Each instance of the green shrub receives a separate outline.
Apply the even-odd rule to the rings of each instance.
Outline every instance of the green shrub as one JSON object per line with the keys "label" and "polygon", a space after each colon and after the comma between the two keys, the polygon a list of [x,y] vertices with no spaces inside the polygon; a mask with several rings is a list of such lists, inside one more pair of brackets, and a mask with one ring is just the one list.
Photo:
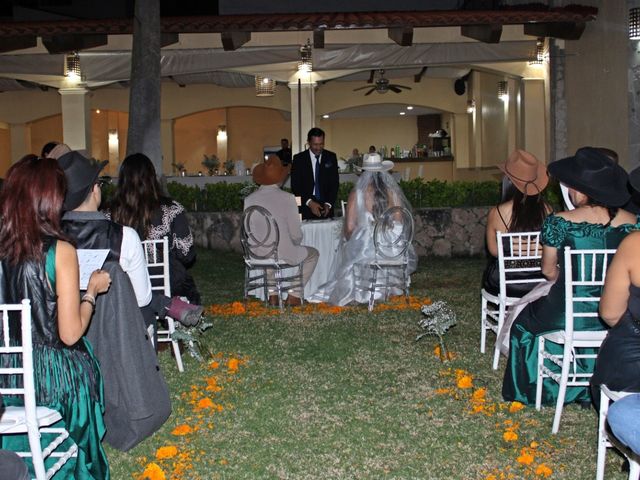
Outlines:
{"label": "green shrub", "polygon": [[[424,181],[421,177],[408,181],[400,181],[399,183],[408,200],[414,208],[473,207],[493,206],[500,202],[501,194],[501,183],[497,181],[484,181],[480,182],[462,181],[455,181],[451,182],[436,180]],[[172,182],[167,185],[170,196],[191,211],[215,212],[228,211],[242,211],[244,201],[240,191],[252,183],[228,183],[224,182],[208,184],[203,189]],[[562,206],[562,197],[557,182],[552,182],[545,191],[545,197],[556,211]],[[349,193],[354,186],[352,182],[340,182],[336,204],[347,200]]]}

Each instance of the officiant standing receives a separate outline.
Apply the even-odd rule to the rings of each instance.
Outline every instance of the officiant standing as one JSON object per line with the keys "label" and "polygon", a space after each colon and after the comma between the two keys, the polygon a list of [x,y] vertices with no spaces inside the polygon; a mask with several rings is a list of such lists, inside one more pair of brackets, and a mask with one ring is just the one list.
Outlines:
{"label": "officiant standing", "polygon": [[337,158],[335,153],[324,149],[325,133],[322,129],[315,127],[308,131],[307,141],[310,148],[293,156],[291,175],[291,188],[294,195],[301,197],[301,211],[303,219],[311,219],[330,218],[334,216],[334,206],[336,201],[339,185],[339,180]]}

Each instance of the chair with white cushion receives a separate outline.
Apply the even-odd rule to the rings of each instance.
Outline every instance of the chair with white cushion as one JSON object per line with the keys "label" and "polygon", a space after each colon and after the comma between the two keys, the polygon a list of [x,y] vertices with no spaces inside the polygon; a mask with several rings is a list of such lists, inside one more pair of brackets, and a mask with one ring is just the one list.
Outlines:
{"label": "chair with white cushion", "polygon": [[414,228],[414,222],[410,211],[403,207],[396,206],[388,208],[376,222],[373,234],[373,240],[375,251],[375,258],[369,263],[355,263],[354,270],[355,290],[369,296],[368,309],[372,312],[376,298],[382,298],[385,302],[394,288],[402,291],[408,301],[409,293],[410,277],[408,269],[408,257],[409,249],[413,240]]}
{"label": "chair with white cushion", "polygon": [[[508,296],[508,289],[509,285],[528,284],[535,284],[545,280],[541,270],[541,257],[540,232],[525,232],[507,233],[497,232],[499,284],[499,292],[497,296],[481,289],[481,327],[480,348],[481,353],[485,353],[487,331],[492,330],[497,336],[503,326],[509,307],[521,298]],[[496,339],[493,358],[493,370],[497,369],[500,356],[500,349]]]}
{"label": "chair with white cushion", "polygon": [[[13,367],[0,367],[0,375],[3,379],[2,385],[22,385],[22,387],[0,387],[0,392],[3,396],[14,395],[24,396],[24,406],[7,406],[0,412],[0,436],[11,435],[27,435],[30,448],[29,452],[15,452],[22,457],[31,457],[36,480],[51,479],[69,459],[77,456],[78,447],[73,441],[66,451],[59,451],[59,447],[70,437],[67,429],[50,427],[62,419],[60,413],[47,407],[36,405],[35,383],[33,365],[31,321],[31,306],[29,300],[23,300],[21,304],[0,305],[0,314],[2,318],[3,335],[0,344],[0,365],[13,365]],[[17,345],[10,341],[9,328],[17,328],[19,324],[21,331],[21,344]],[[20,315],[20,322],[10,322],[10,311]],[[44,461],[51,458],[56,461],[47,469]],[[49,443],[42,444],[45,438]]]}
{"label": "chair with white cushion", "polygon": [[[596,359],[597,353],[584,352],[584,349],[598,349],[606,336],[607,330],[585,331],[574,330],[574,321],[578,318],[597,318],[601,291],[605,281],[608,264],[615,253],[616,249],[588,249],[582,250],[565,247],[564,252],[565,278],[565,329],[538,336],[538,368],[536,388],[536,409],[541,409],[543,382],[547,377],[559,384],[559,386],[552,429],[553,434],[558,433],[567,387],[587,387],[594,372],[578,372],[576,362],[580,359]],[[548,342],[563,346],[562,353],[558,354],[551,353],[546,347]],[[576,296],[576,289],[582,287],[594,287],[592,295]],[[581,306],[593,302],[597,306],[593,309],[585,309]],[[560,373],[553,366],[560,367]]]}
{"label": "chair with white cushion", "polygon": [[604,480],[605,462],[607,448],[615,448],[622,452],[628,460],[630,468],[629,473],[628,480],[638,480],[640,476],[640,465],[638,456],[632,452],[629,448],[622,444],[607,428],[607,417],[610,401],[616,401],[635,392],[622,392],[609,390],[605,385],[601,385],[600,390],[600,406],[598,428],[598,440],[596,480]]}
{"label": "chair with white cushion", "polygon": [[[143,248],[153,291],[157,291],[170,298],[171,294],[169,262],[169,250],[168,237],[165,236],[161,239],[142,241]],[[166,315],[164,320],[167,326],[166,328],[162,328],[158,327],[157,334],[157,343],[171,343],[177,366],[180,372],[184,371],[179,342],[172,337],[176,329],[176,321],[171,317]],[[149,332],[152,340],[154,337],[153,332]]]}
{"label": "chair with white cushion", "polygon": [[[241,244],[243,248],[245,267],[244,298],[245,303],[251,291],[256,293],[264,298],[265,304],[268,300],[270,295],[278,295],[280,311],[284,310],[283,298],[285,294],[295,291],[303,292],[304,288],[303,275],[303,262],[291,265],[278,257],[278,246],[280,239],[279,229],[276,221],[268,210],[260,206],[252,206],[245,210],[242,217],[241,236]],[[300,299],[303,303],[304,295],[300,293]]]}

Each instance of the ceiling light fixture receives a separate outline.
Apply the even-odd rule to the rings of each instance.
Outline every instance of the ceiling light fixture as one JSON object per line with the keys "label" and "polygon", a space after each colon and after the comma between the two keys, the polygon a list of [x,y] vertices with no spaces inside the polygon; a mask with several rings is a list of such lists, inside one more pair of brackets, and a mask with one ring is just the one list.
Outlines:
{"label": "ceiling light fixture", "polygon": [[65,77],[71,80],[80,81],[81,79],[80,58],[77,52],[73,52],[65,56],[64,73]]}
{"label": "ceiling light fixture", "polygon": [[324,119],[326,119],[330,118],[330,115],[329,114],[326,114],[322,115],[323,120]]}
{"label": "ceiling light fixture", "polygon": [[406,115],[406,112],[402,111],[398,114],[400,114],[402,116]]}
{"label": "ceiling light fixture", "polygon": [[634,40],[640,40],[640,8],[636,7],[629,10],[629,39]]}
{"label": "ceiling light fixture", "polygon": [[467,103],[466,111],[470,114],[474,113],[476,109],[475,100],[468,100]]}
{"label": "ceiling light fixture", "polygon": [[275,80],[271,78],[258,75],[255,78],[255,86],[256,96],[261,97],[269,97],[275,95],[276,84]]}
{"label": "ceiling light fixture", "polygon": [[313,70],[312,57],[312,47],[308,38],[306,44],[300,47],[300,59],[298,63],[298,72],[309,73]]}
{"label": "ceiling light fixture", "polygon": [[406,109],[408,110],[412,110],[415,108],[412,106],[407,106]]}
{"label": "ceiling light fixture", "polygon": [[498,98],[506,102],[509,98],[507,86],[507,81],[499,81],[497,84],[497,88]]}
{"label": "ceiling light fixture", "polygon": [[545,59],[544,44],[544,38],[537,38],[536,44],[536,48],[532,53],[528,62],[529,65],[542,65]]}

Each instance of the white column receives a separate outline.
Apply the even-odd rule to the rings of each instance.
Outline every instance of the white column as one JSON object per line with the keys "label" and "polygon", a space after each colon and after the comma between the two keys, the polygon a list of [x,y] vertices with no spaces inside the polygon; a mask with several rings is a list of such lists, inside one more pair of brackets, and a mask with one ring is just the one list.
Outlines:
{"label": "white column", "polygon": [[89,90],[83,87],[73,87],[60,89],[62,111],[63,129],[63,141],[73,150],[84,150],[89,157],[91,154],[91,119],[89,107],[88,96]]}
{"label": "white column", "polygon": [[305,149],[308,131],[315,126],[315,88],[317,84],[313,79],[312,74],[305,73],[300,75],[300,85],[298,82],[298,74],[294,75],[289,85],[291,96],[291,111],[292,139],[291,146],[293,155]]}
{"label": "white column", "polygon": [[[9,127],[11,154],[11,164],[15,163],[21,159],[21,158],[30,153],[31,147],[31,136],[30,127],[26,124],[10,124]],[[32,152],[39,155],[40,151],[36,152]]]}
{"label": "white column", "polygon": [[162,158],[162,164],[163,172],[159,172],[167,175],[171,174],[175,156],[174,143],[174,119],[161,119],[161,136]]}
{"label": "white column", "polygon": [[508,133],[507,148],[508,155],[520,147],[522,134],[521,136],[520,105],[520,86],[519,81],[509,78],[507,82],[508,99],[505,103],[505,119]]}

